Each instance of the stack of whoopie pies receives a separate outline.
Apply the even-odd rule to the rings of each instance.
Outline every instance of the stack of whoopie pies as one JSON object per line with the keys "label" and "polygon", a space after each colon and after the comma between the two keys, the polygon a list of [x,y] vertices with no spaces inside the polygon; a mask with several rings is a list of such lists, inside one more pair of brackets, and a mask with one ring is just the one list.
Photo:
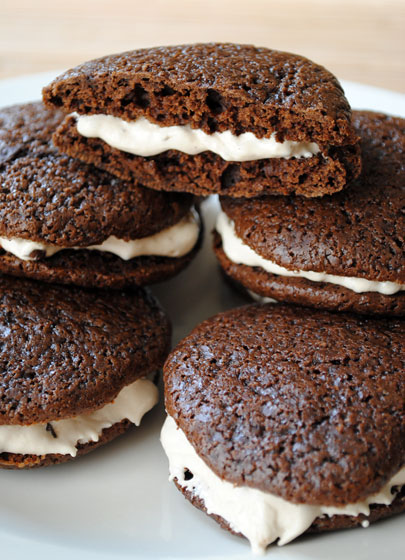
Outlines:
{"label": "stack of whoopie pies", "polygon": [[[221,209],[214,235],[214,251],[226,277],[247,294],[265,301],[222,313],[202,323],[172,351],[164,366],[165,402],[168,416],[160,436],[170,462],[170,476],[184,496],[231,532],[247,537],[257,552],[276,540],[282,545],[304,532],[362,525],[405,510],[405,367],[403,315],[405,311],[404,218],[405,120],[368,112],[353,113],[336,78],[322,67],[296,55],[251,46],[230,44],[200,44],[136,50],[91,61],[63,74],[44,89],[45,110],[38,105],[4,111],[12,139],[5,151],[6,181],[3,195],[7,213],[0,228],[0,271],[63,283],[114,288],[147,283],[176,272],[188,262],[198,247],[199,221],[191,207],[194,195],[220,194]],[[78,373],[70,383],[59,374],[61,390],[69,392],[69,410],[79,415],[102,389],[85,357],[88,332],[92,334],[91,356],[104,381],[106,356],[97,350],[98,341],[118,337],[111,351],[131,369],[130,352],[121,336],[121,312],[130,328],[133,308],[121,309],[123,294],[116,292],[107,303],[112,336],[88,305],[90,327],[84,326],[79,346]],[[25,384],[45,396],[40,412],[29,412],[10,398],[4,424],[41,424],[50,439],[69,414],[66,407],[56,408],[58,390],[50,382],[49,368],[40,367],[45,380],[38,379],[32,364],[26,377],[19,372],[19,404]],[[158,330],[148,337],[157,309],[144,294],[141,304],[153,307],[142,335],[154,350],[132,352],[157,356],[150,371],[164,354],[166,336]],[[73,321],[73,312],[64,310],[39,323],[57,350],[59,329],[77,334],[79,327],[59,326],[59,317]],[[110,430],[130,416],[120,414],[102,430]],[[127,387],[141,375],[128,379],[121,373],[121,386]],[[109,403],[116,393],[113,389],[102,400]],[[20,178],[21,189],[14,188],[15,176]]]}
{"label": "stack of whoopie pies", "polygon": [[52,142],[52,135],[65,117],[59,110],[34,103],[0,109],[0,272],[22,278],[0,277],[0,323],[4,338],[1,350],[0,419],[0,467],[23,468],[61,462],[88,451],[120,434],[156,404],[158,396],[154,381],[170,349],[170,324],[157,302],[142,286],[169,278],[184,268],[197,252],[201,235],[200,221],[192,195],[159,192],[145,188],[140,182],[120,180],[107,172],[62,154]]}

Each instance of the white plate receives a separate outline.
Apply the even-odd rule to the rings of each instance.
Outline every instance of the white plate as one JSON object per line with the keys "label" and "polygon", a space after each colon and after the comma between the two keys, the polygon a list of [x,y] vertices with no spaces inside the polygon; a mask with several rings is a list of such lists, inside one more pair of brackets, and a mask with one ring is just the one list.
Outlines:
{"label": "white plate", "polygon": [[[201,559],[251,559],[248,542],[222,531],[213,521],[190,505],[167,479],[167,462],[159,443],[159,431],[164,416],[161,405],[145,418],[140,428],[131,431],[117,440],[85,457],[64,465],[31,471],[0,471],[0,534],[1,556],[17,559],[35,558],[64,560],[69,558],[104,559],[130,558]],[[215,200],[204,202],[207,219],[205,246],[190,267],[176,278],[153,289],[174,321],[174,343],[187,334],[200,321],[222,310],[245,303],[223,283],[210,250],[209,234],[212,228]],[[306,536],[284,547],[271,546],[267,554],[274,559],[295,560],[356,559],[379,560],[386,555],[392,560],[403,558],[405,546],[404,517],[397,517],[364,529],[350,530],[315,536]],[[344,83],[347,96],[354,107],[381,110],[405,117],[405,95],[353,83]],[[0,106],[39,99],[41,88],[57,73],[44,73],[0,81]]]}

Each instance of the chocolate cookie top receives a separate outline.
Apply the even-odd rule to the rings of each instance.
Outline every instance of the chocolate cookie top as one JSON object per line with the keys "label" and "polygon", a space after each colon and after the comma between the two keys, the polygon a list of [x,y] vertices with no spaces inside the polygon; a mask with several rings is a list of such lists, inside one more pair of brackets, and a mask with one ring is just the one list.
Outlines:
{"label": "chocolate cookie top", "polygon": [[316,310],[268,304],[243,307],[220,314],[202,323],[173,350],[164,367],[166,408],[200,456],[217,475],[236,485],[244,485],[269,492],[295,503],[331,505],[354,503],[378,491],[405,464],[405,382],[404,323],[399,320],[375,320],[342,314],[336,315]]}
{"label": "chocolate cookie top", "polygon": [[193,199],[188,195],[152,191],[134,183],[122,181],[105,172],[58,153],[51,141],[52,134],[64,117],[61,112],[46,108],[40,103],[15,106],[0,110],[0,236],[8,238],[15,237],[67,247],[87,246],[101,243],[111,235],[126,240],[149,236],[179,221],[188,211]]}
{"label": "chocolate cookie top", "polygon": [[2,343],[0,353],[0,424],[31,424],[75,416],[84,412],[96,409],[113,400],[124,386],[160,368],[168,352],[170,343],[170,328],[168,320],[156,301],[148,292],[141,290],[130,293],[90,291],[44,284],[2,276],[0,280],[0,326],[2,334]]}
{"label": "chocolate cookie top", "polygon": [[337,145],[354,144],[357,140],[350,121],[350,108],[340,85],[334,76],[324,68],[298,55],[247,45],[224,43],[207,43],[142,49],[104,57],[88,62],[64,73],[42,91],[46,105],[81,114],[108,113],[131,121],[143,115],[151,121],[164,126],[189,124],[208,133],[230,130],[235,134],[249,131],[260,137],[268,136],[276,130],[279,140],[287,139]]}
{"label": "chocolate cookie top", "polygon": [[355,111],[353,115],[354,126],[360,135],[363,158],[363,170],[360,178],[345,190],[332,196],[308,199],[293,197],[265,197],[251,200],[225,198],[221,199],[222,208],[235,223],[236,234],[258,254],[290,270],[299,269],[382,281],[405,282],[404,238],[405,230],[405,181],[405,119],[364,111]]}

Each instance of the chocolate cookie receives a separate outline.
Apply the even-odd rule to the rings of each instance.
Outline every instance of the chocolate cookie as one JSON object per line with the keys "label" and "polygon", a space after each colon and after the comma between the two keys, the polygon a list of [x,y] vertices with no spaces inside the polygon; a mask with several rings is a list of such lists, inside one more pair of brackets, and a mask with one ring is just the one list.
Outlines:
{"label": "chocolate cookie", "polygon": [[46,281],[77,284],[85,286],[118,287],[129,285],[143,285],[170,277],[186,266],[197,250],[199,234],[199,219],[192,210],[193,196],[173,193],[160,193],[131,182],[125,182],[105,172],[61,154],[51,142],[52,133],[63,118],[62,112],[45,108],[41,103],[9,107],[0,111],[0,245],[5,251],[0,256],[0,271],[15,275],[28,276]]}
{"label": "chocolate cookie", "polygon": [[187,192],[203,195],[215,193],[238,197],[249,197],[271,193],[287,194],[294,193],[309,197],[340,191],[360,172],[360,158],[357,137],[350,120],[350,108],[339,82],[324,68],[298,55],[247,45],[208,43],[143,49],[105,57],[85,63],[64,73],[43,90],[44,101],[49,106],[61,109],[70,114],[54,136],[55,143],[62,151],[108,171],[125,180],[136,180],[153,189]]}
{"label": "chocolate cookie", "polygon": [[277,304],[247,306],[222,313],[202,323],[172,351],[164,366],[165,400],[168,417],[162,432],[162,442],[169,458],[171,477],[197,506],[218,517],[234,531],[248,537],[254,548],[261,549],[279,538],[282,545],[310,528],[320,530],[351,526],[405,510],[405,503],[399,489],[405,487],[405,355],[403,345],[405,326],[400,319],[358,317]]}
{"label": "chocolate cookie", "polygon": [[2,276],[0,280],[0,327],[3,334],[0,356],[0,466],[10,468],[23,468],[59,463],[85,453],[117,436],[134,423],[138,425],[143,415],[156,404],[158,396],[155,384],[147,377],[155,374],[162,365],[170,346],[170,326],[167,318],[154,298],[142,288],[132,292],[108,292],[50,285]]}
{"label": "chocolate cookie", "polygon": [[404,176],[405,162],[405,120],[377,113],[355,111],[353,115],[354,126],[361,137],[363,168],[360,178],[344,191],[334,195],[311,200],[293,197],[264,197],[250,200],[221,198],[222,211],[217,224],[218,235],[214,238],[214,250],[225,273],[250,291],[260,296],[326,309],[344,311],[349,310],[361,313],[405,315],[405,267],[404,248],[405,216],[403,210],[405,206]]}

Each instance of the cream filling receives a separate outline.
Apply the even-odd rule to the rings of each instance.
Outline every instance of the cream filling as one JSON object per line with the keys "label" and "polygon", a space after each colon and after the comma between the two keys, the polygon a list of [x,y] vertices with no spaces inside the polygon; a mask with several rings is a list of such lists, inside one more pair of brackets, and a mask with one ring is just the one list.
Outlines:
{"label": "cream filling", "polygon": [[290,270],[278,265],[272,261],[265,259],[254,251],[236,235],[233,221],[222,211],[218,214],[216,229],[221,236],[223,249],[227,257],[236,264],[242,264],[253,267],[259,267],[272,274],[290,277],[302,277],[314,282],[325,282],[342,286],[351,290],[357,293],[370,292],[377,292],[386,295],[392,295],[405,289],[405,285],[389,281],[375,281],[362,278],[339,276],[322,272],[318,272],[301,270]]}
{"label": "cream filling", "polygon": [[4,452],[39,455],[54,454],[69,454],[75,458],[77,451],[76,444],[98,441],[102,431],[125,419],[127,419],[138,426],[144,414],[150,410],[158,401],[158,390],[154,383],[146,378],[142,378],[123,388],[114,400],[110,403],[97,410],[70,418],[26,426],[14,425],[0,425],[0,453]]}
{"label": "cream filling", "polygon": [[128,241],[112,236],[106,239],[102,244],[85,247],[64,247],[37,242],[19,238],[13,238],[9,239],[0,237],[0,246],[6,251],[23,260],[36,260],[30,256],[35,250],[43,251],[46,257],[50,257],[60,251],[68,249],[79,250],[94,250],[113,253],[125,261],[138,256],[150,255],[172,257],[180,257],[190,252],[195,245],[199,235],[200,221],[197,213],[193,208],[180,222],[151,236]]}
{"label": "cream filling", "polygon": [[[396,496],[391,491],[392,487],[405,485],[405,467],[400,470],[378,493],[368,497],[363,501],[341,507],[316,505],[294,504],[269,493],[243,486],[236,486],[218,477],[197,454],[183,432],[177,426],[173,418],[168,416],[161,431],[161,441],[169,460],[170,480],[177,479],[178,483],[203,501],[208,514],[217,514],[227,521],[233,530],[242,534],[249,540],[254,553],[261,554],[269,544],[279,539],[278,544],[283,546],[307,530],[317,517],[323,516],[344,515],[356,516],[360,514],[370,515],[370,504],[379,504],[390,505]],[[185,480],[184,474],[187,469],[194,475],[190,480]]]}
{"label": "cream filling", "polygon": [[208,134],[200,129],[193,129],[189,125],[181,126],[159,126],[142,117],[130,122],[110,115],[101,114],[93,115],[81,115],[75,114],[77,121],[77,130],[82,136],[101,139],[109,145],[119,150],[145,157],[152,156],[172,149],[192,155],[207,151],[214,152],[226,161],[247,161],[271,158],[291,158],[310,157],[320,152],[320,148],[316,143],[291,141],[277,142],[275,132],[268,138],[258,138],[251,132],[235,135],[229,131],[219,132]]}
{"label": "cream filling", "polygon": [[278,303],[278,301],[272,298],[266,297],[267,296],[262,296],[251,290],[247,290],[248,293],[252,299],[260,303]]}

